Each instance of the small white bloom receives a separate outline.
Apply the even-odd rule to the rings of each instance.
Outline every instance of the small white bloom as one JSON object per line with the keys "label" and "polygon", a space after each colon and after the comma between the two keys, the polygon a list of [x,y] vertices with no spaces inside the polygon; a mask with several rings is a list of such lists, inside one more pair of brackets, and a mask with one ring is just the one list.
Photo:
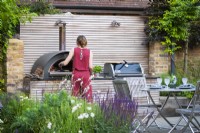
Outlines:
{"label": "small white bloom", "polygon": [[81,113],[78,117],[78,119],[83,119],[84,117]]}
{"label": "small white bloom", "polygon": [[88,118],[89,116],[89,114],[87,113],[85,113],[83,114],[84,118]]}
{"label": "small white bloom", "polygon": [[1,120],[3,119],[0,119],[0,123],[5,123]]}
{"label": "small white bloom", "polygon": [[92,113],[89,115],[93,118],[95,115],[96,114]]}
{"label": "small white bloom", "polygon": [[82,133],[82,130],[79,130],[78,133]]}
{"label": "small white bloom", "polygon": [[73,108],[72,106],[72,113],[74,113],[78,108],[78,106],[74,106]]}
{"label": "small white bloom", "polygon": [[75,100],[71,100],[72,105],[74,102],[75,104]]}
{"label": "small white bloom", "polygon": [[77,104],[77,106],[79,107],[83,104],[81,103]]}
{"label": "small white bloom", "polygon": [[92,108],[91,107],[87,107],[87,110],[92,110]]}
{"label": "small white bloom", "polygon": [[67,80],[67,84],[71,84],[71,81],[69,80]]}
{"label": "small white bloom", "polygon": [[48,129],[51,129],[52,123],[50,121],[47,126]]}

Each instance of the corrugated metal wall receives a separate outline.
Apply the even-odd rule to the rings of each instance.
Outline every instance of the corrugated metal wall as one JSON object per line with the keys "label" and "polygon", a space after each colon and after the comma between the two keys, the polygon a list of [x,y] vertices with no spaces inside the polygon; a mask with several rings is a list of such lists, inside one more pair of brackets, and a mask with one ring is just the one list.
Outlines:
{"label": "corrugated metal wall", "polygon": [[[121,62],[125,60],[129,62],[140,62],[145,70],[146,74],[148,71],[148,49],[146,45],[141,45],[145,42],[144,26],[143,19],[139,16],[125,16],[85,15],[70,15],[68,12],[67,14],[57,15],[47,15],[34,18],[31,23],[26,23],[26,25],[21,25],[20,34],[20,39],[24,41],[25,46],[24,53],[24,65],[25,73],[30,73],[32,66],[36,60],[38,58],[45,53],[51,52],[59,50],[59,27],[55,26],[55,22],[59,19],[67,23],[66,28],[66,50],[70,50],[71,48],[76,46],[76,39],[78,35],[85,35],[88,41],[88,47],[93,51],[94,55],[94,65],[102,65],[106,62]],[[120,27],[112,27],[110,23],[114,20],[120,23]]]}

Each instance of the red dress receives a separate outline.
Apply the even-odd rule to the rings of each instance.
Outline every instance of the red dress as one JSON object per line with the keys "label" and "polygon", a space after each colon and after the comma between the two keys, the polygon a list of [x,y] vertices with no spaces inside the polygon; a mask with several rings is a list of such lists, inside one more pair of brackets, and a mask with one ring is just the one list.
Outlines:
{"label": "red dress", "polygon": [[74,48],[73,66],[72,84],[72,95],[75,96],[82,97],[86,99],[90,102],[92,101],[92,89],[90,75],[89,63],[90,55],[90,50],[86,48],[81,48],[75,47],[77,48]]}

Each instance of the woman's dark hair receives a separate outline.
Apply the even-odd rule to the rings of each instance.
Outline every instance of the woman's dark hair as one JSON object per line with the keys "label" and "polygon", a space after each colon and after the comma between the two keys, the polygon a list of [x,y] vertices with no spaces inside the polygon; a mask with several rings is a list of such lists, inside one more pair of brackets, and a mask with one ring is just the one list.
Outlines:
{"label": "woman's dark hair", "polygon": [[81,35],[80,34],[77,38],[77,44],[83,48],[87,45],[87,40],[85,36]]}

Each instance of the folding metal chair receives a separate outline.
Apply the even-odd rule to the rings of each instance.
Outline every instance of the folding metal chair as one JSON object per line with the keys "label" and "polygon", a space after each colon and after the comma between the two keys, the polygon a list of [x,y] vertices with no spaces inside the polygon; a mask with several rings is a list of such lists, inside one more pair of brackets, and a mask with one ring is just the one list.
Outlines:
{"label": "folding metal chair", "polygon": [[[113,80],[113,84],[116,94],[117,97],[122,98],[126,98],[130,100],[132,100],[132,97],[130,91],[129,86],[126,80],[120,79],[115,79],[117,80]],[[141,118],[136,118],[133,122],[134,125],[137,125],[132,133],[141,132],[145,132],[143,131],[150,132],[147,130],[147,126],[149,121],[152,117],[152,116],[154,113],[154,111],[149,112],[141,121]],[[147,105],[146,103],[146,107],[149,107],[148,103]],[[144,107],[144,105],[141,106]],[[140,106],[139,104],[138,106]]]}
{"label": "folding metal chair", "polygon": [[[180,132],[182,133],[185,132],[188,127],[189,127],[192,133],[198,132],[199,133],[200,131],[200,123],[196,118],[195,116],[198,115],[200,115],[200,81],[198,81],[197,84],[196,89],[194,95],[189,104],[187,108],[183,109],[185,108],[180,109],[176,109],[176,112],[180,114],[181,116],[181,117],[171,130],[170,129],[169,133],[173,131],[178,126],[179,126],[180,123],[182,119],[186,122],[184,126],[183,127]],[[196,132],[195,130],[196,128]]]}

